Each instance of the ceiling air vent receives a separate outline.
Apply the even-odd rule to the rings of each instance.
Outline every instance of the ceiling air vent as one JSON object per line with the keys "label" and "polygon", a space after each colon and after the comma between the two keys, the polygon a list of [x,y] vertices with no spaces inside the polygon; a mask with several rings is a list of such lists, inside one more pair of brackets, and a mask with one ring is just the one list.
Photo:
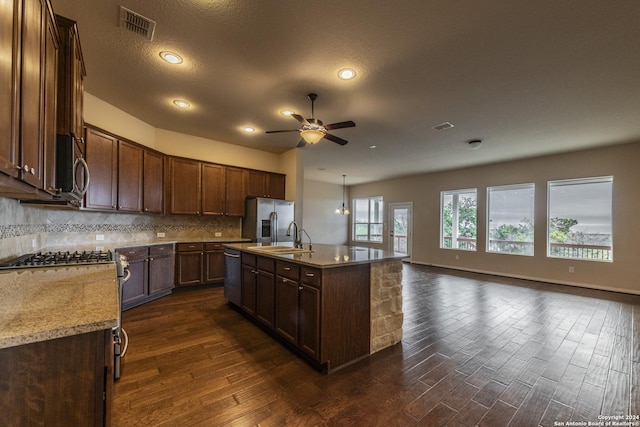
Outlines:
{"label": "ceiling air vent", "polygon": [[149,40],[153,39],[154,32],[156,24],[155,22],[147,18],[124,7],[120,6],[120,27],[122,27],[145,37]]}
{"label": "ceiling air vent", "polygon": [[440,131],[443,130],[449,129],[454,127],[454,125],[452,123],[448,122],[444,122],[437,125],[432,126],[432,129]]}

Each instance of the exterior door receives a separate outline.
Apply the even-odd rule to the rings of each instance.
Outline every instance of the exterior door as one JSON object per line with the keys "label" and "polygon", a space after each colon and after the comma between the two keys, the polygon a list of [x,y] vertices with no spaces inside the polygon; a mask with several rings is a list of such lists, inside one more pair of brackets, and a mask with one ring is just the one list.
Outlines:
{"label": "exterior door", "polygon": [[412,203],[395,203],[389,205],[390,243],[390,250],[400,253],[408,255],[410,260],[412,243],[411,239],[412,233]]}

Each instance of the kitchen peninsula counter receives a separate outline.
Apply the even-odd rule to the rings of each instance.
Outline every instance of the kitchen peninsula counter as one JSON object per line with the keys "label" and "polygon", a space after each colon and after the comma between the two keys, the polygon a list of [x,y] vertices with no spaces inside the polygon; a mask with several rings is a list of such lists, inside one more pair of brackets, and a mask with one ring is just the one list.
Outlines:
{"label": "kitchen peninsula counter", "polygon": [[[402,260],[405,255],[383,250],[349,246],[314,244],[312,250],[295,250],[290,242],[275,245],[248,243],[225,244],[226,250],[235,250],[240,259],[236,277],[240,277],[240,300],[229,301],[243,311],[245,315],[326,372],[332,372],[400,342],[402,338]],[[237,294],[229,291],[229,297]],[[297,252],[286,252],[290,249]]]}
{"label": "kitchen peninsula counter", "polygon": [[[277,259],[286,260],[318,268],[330,268],[343,267],[348,265],[367,264],[392,260],[400,260],[406,258],[406,255],[384,250],[357,246],[313,244],[311,251],[291,254],[287,253],[270,253],[266,249],[273,245],[254,243],[248,243],[238,243],[224,244],[227,247],[253,253],[260,255],[273,257]],[[277,246],[288,246],[293,248],[293,244],[290,241],[285,243],[278,243]],[[308,244],[303,246],[308,249]]]}
{"label": "kitchen peninsula counter", "polygon": [[0,349],[91,332],[110,329],[116,326],[119,314],[118,289],[115,263],[76,266],[42,267],[0,270]]}

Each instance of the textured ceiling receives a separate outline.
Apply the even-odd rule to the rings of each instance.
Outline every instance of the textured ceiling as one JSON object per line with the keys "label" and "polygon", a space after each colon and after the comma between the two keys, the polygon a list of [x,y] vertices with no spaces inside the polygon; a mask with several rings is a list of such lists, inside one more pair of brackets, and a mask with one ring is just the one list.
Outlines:
{"label": "textured ceiling", "polygon": [[[283,152],[295,147],[300,137],[294,133],[264,135],[265,130],[298,128],[295,119],[278,114],[284,107],[310,118],[309,92],[319,93],[314,115],[326,123],[353,120],[358,126],[331,132],[351,142],[343,147],[326,140],[304,149],[305,178],[341,184],[343,173],[351,184],[428,171],[440,170],[640,140],[640,4],[639,0],[439,1],[326,0],[322,1],[280,0],[195,0],[173,1],[143,0],[52,0],[55,12],[77,21],[87,70],[86,91],[158,128],[274,152]],[[158,23],[152,41],[117,26],[120,4]],[[186,62],[176,67],[163,62],[157,54],[165,49],[181,54]],[[358,77],[350,82],[337,79],[337,71],[345,66],[356,68]],[[184,98],[194,105],[190,110],[178,110],[170,100]],[[436,132],[431,126],[450,120],[456,127]],[[480,150],[470,150],[466,142],[478,138],[484,141]],[[258,130],[249,136],[240,130],[247,125]]]}

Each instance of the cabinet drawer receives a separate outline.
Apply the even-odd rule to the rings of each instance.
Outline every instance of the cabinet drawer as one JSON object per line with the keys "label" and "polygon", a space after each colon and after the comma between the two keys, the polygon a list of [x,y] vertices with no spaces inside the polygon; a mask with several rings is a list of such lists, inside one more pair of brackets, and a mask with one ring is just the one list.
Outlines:
{"label": "cabinet drawer", "polygon": [[205,250],[209,251],[218,250],[224,250],[224,245],[220,243],[205,243]]}
{"label": "cabinet drawer", "polygon": [[171,254],[173,251],[173,245],[171,244],[165,244],[161,245],[154,245],[149,247],[149,254],[152,255],[156,255]]}
{"label": "cabinet drawer", "polygon": [[241,256],[241,263],[247,265],[254,267],[256,266],[256,255],[247,253],[242,251]]}
{"label": "cabinet drawer", "polygon": [[259,257],[261,256],[257,257],[257,268],[260,270],[266,271],[267,272],[274,273],[275,269],[274,267],[275,263],[275,260],[270,258],[264,257]]}
{"label": "cabinet drawer", "polygon": [[299,278],[299,266],[295,264],[288,263],[282,262],[276,262],[276,274],[280,276],[288,278],[297,281]]}
{"label": "cabinet drawer", "polygon": [[148,247],[133,247],[131,248],[126,248],[118,249],[117,252],[127,257],[128,260],[133,260],[137,259],[146,258],[149,252]]}
{"label": "cabinet drawer", "polygon": [[311,267],[301,266],[301,274],[300,278],[301,282],[316,287],[320,288],[321,278],[322,273],[320,269],[310,268]]}
{"label": "cabinet drawer", "polygon": [[202,243],[178,243],[176,248],[177,252],[203,251],[202,250],[204,249],[204,244]]}

